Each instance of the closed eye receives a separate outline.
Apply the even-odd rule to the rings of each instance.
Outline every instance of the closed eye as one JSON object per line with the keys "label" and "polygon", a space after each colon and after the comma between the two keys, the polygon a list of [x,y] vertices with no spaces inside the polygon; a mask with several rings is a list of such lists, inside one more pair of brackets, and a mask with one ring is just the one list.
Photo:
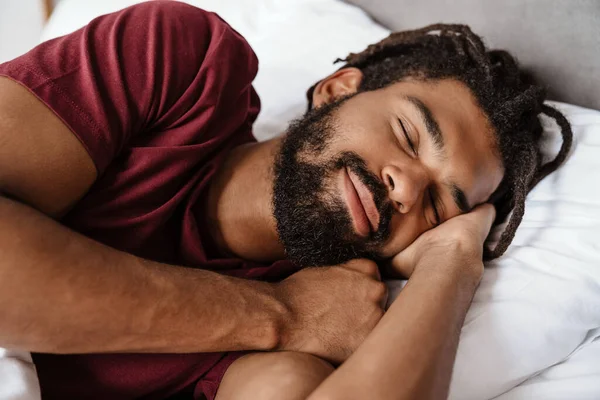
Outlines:
{"label": "closed eye", "polygon": [[436,204],[434,195],[432,190],[430,188],[428,191],[432,208],[434,213],[435,220],[435,224],[436,226],[441,224],[441,219],[439,213],[435,204]]}
{"label": "closed eye", "polygon": [[404,135],[411,150],[415,155],[417,155],[417,151],[415,147],[413,142],[408,134],[406,129],[405,126],[400,118],[398,118],[399,123]]}

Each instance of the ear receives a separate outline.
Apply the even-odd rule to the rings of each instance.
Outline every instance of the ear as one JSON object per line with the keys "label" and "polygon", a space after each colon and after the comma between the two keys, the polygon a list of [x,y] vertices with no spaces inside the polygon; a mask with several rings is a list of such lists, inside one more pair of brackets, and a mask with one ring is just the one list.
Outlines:
{"label": "ear", "polygon": [[357,92],[363,77],[362,71],[357,68],[350,67],[341,69],[318,83],[313,93],[313,107],[317,108],[324,104],[330,103],[338,98],[355,93]]}

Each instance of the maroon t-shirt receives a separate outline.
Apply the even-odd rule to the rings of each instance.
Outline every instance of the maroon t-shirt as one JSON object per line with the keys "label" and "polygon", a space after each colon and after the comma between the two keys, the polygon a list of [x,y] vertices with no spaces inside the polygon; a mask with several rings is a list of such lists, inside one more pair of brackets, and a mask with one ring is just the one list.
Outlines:
{"label": "maroon t-shirt", "polygon": [[[98,179],[87,194],[61,221],[65,225],[107,245],[146,258],[166,263],[213,270],[247,278],[278,280],[298,270],[286,260],[267,266],[218,256],[209,238],[203,217],[203,204],[211,178],[233,146],[253,141],[252,124],[259,111],[259,99],[251,84],[258,67],[257,58],[245,40],[218,16],[180,2],[147,2],[94,20],[87,26],[71,34],[42,44],[23,56],[0,66],[0,73],[24,85],[60,117],[85,146],[98,171]],[[213,397],[224,371],[239,354],[233,353],[61,355],[33,354],[44,398],[119,399],[145,398],[159,399],[183,393],[185,398]]]}

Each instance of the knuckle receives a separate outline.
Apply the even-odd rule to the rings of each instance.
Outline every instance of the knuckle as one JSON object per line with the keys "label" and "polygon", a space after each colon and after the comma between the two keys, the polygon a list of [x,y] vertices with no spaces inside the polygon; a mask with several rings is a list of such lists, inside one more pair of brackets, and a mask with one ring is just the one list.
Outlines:
{"label": "knuckle", "polygon": [[377,275],[378,273],[378,267],[376,263],[372,261],[366,261],[362,263],[361,267],[365,274],[370,275]]}
{"label": "knuckle", "polygon": [[372,293],[373,296],[376,301],[380,301],[381,300],[387,296],[387,285],[382,282],[378,281],[373,283]]}
{"label": "knuckle", "polygon": [[445,233],[444,237],[438,237],[430,244],[433,246],[439,246],[443,247],[452,252],[459,251],[471,245],[471,241],[472,243],[470,232],[466,229],[456,230],[456,229]]}

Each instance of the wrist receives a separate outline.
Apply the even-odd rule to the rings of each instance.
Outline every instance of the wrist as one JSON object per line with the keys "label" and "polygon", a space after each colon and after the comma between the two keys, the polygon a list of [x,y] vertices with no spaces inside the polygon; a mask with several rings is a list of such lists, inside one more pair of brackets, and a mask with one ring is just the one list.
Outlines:
{"label": "wrist", "polygon": [[286,305],[280,297],[276,289],[276,284],[261,282],[253,282],[251,283],[259,301],[252,306],[252,310],[253,317],[247,318],[248,326],[246,326],[244,335],[251,340],[243,346],[246,350],[271,351],[280,349],[281,344],[284,340],[287,325],[286,322],[289,311]]}
{"label": "wrist", "polygon": [[424,272],[429,275],[440,275],[459,282],[467,287],[477,287],[483,275],[483,263],[482,258],[472,252],[465,249],[458,241],[457,243],[433,244],[427,249],[431,250],[423,252],[415,261],[415,272]]}
{"label": "wrist", "polygon": [[[207,351],[268,351],[276,349],[281,340],[282,322],[285,309],[275,295],[274,285],[270,283],[236,278],[200,270],[191,270],[201,275],[210,274],[213,306],[207,306],[206,297],[206,292],[197,291],[198,285],[193,284],[195,280],[189,277],[182,283],[183,289],[176,290],[177,296],[189,290],[189,296],[197,300],[190,303],[192,318],[192,330],[196,329],[197,323],[207,319],[208,314],[212,314],[214,319],[217,323],[208,335],[198,336],[190,333],[182,336],[193,341],[193,348],[210,349]],[[207,277],[203,276],[202,282],[208,281]]]}
{"label": "wrist", "polygon": [[293,349],[293,332],[297,329],[294,325],[294,309],[289,294],[286,289],[286,281],[272,285],[273,291],[273,298],[277,305],[274,309],[274,313],[277,329],[277,340],[274,350],[286,350]]}
{"label": "wrist", "polygon": [[265,305],[264,309],[266,313],[267,328],[263,339],[260,344],[260,350],[268,351],[279,350],[283,349],[288,340],[290,328],[291,310],[285,297],[279,288],[280,284],[265,283],[264,293],[265,297]]}

